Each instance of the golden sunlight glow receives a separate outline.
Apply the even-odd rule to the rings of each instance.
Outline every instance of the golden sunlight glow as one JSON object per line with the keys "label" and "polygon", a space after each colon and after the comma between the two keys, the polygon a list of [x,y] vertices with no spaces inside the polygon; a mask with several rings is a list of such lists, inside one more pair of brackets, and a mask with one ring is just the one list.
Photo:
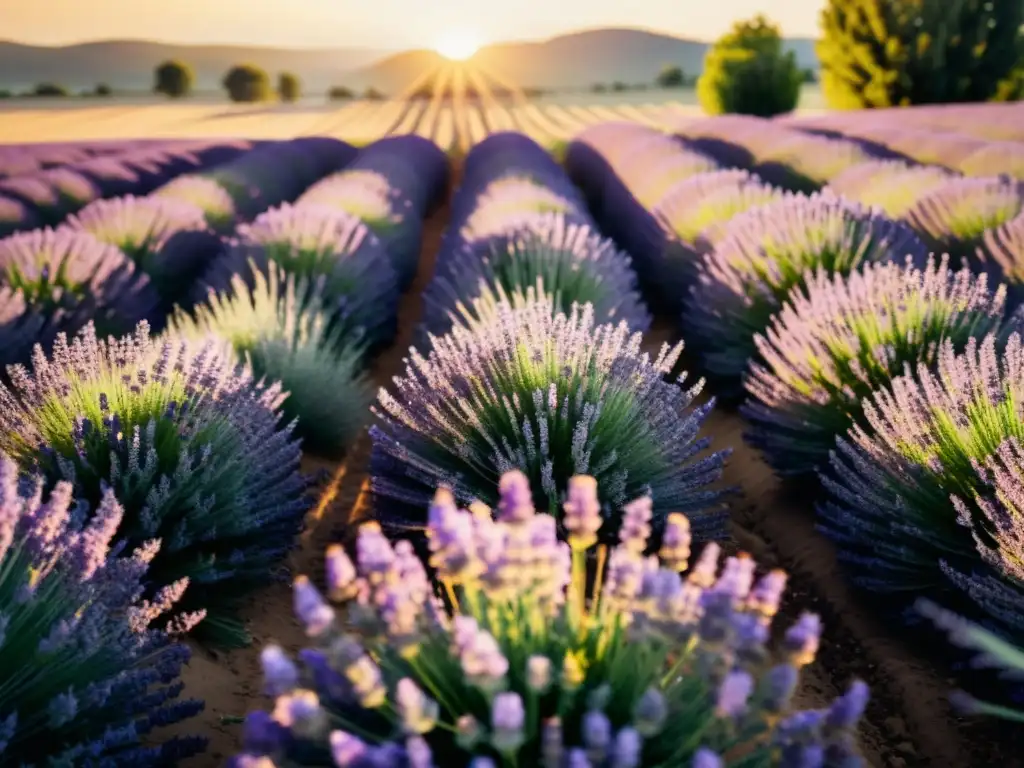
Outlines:
{"label": "golden sunlight glow", "polygon": [[465,30],[450,30],[440,39],[435,47],[436,51],[447,59],[455,61],[462,61],[468,59],[474,55],[480,47],[478,42],[472,34]]}

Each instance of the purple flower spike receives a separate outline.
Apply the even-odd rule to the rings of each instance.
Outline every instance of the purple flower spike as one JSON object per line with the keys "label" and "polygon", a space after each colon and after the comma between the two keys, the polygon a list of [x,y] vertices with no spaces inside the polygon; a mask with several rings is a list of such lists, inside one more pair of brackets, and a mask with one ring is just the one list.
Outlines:
{"label": "purple flower spike", "polygon": [[304,575],[295,579],[293,587],[294,611],[310,637],[314,637],[325,631],[333,623],[335,615],[333,610],[323,599],[316,589]]}
{"label": "purple flower spike", "polygon": [[521,471],[513,470],[502,475],[499,482],[499,499],[497,507],[498,513],[497,519],[503,522],[512,523],[526,523],[534,516],[535,510],[533,505],[529,479]]}
{"label": "purple flower spike", "polygon": [[569,533],[570,544],[579,549],[588,549],[597,539],[596,535],[602,524],[601,507],[597,492],[597,481],[594,477],[577,475],[569,479],[566,501],[563,504],[563,525]]}
{"label": "purple flower spike", "polygon": [[719,755],[706,748],[701,748],[695,753],[691,764],[691,768],[725,768],[725,763]]}

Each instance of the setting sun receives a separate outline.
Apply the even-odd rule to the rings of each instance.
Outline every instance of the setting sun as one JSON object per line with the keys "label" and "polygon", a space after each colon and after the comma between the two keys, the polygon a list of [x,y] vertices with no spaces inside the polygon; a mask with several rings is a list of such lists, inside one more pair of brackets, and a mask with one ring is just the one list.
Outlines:
{"label": "setting sun", "polygon": [[480,47],[478,42],[471,33],[464,31],[453,31],[448,33],[440,39],[435,47],[437,52],[448,59],[456,61],[463,61],[473,56]]}

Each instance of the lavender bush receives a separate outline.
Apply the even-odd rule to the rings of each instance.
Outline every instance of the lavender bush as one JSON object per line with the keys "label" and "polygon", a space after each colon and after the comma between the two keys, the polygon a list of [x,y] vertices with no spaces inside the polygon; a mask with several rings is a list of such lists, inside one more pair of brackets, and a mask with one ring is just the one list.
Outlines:
{"label": "lavender bush", "polygon": [[151,198],[178,200],[200,208],[209,227],[219,233],[228,233],[235,226],[237,214],[233,198],[222,186],[212,179],[202,176],[189,174],[177,177],[151,194]]}
{"label": "lavender bush", "polygon": [[773,315],[779,310],[793,289],[804,285],[805,276],[821,270],[828,274],[846,274],[866,263],[896,259],[901,262],[909,254],[917,264],[923,265],[928,256],[926,247],[907,226],[826,193],[809,197],[795,196],[751,210],[731,221],[727,232],[712,253],[704,258],[684,309],[684,324],[688,337],[700,350],[706,370],[731,394],[737,391],[748,360],[758,352],[753,338],[767,329]]}
{"label": "lavender bush", "polygon": [[741,411],[753,426],[746,437],[778,473],[787,475],[807,473],[826,463],[836,437],[845,434],[854,423],[863,424],[862,403],[910,366],[934,364],[942,343],[947,340],[960,352],[970,338],[997,330],[1005,312],[1005,287],[990,292],[986,276],[976,276],[968,269],[950,270],[946,256],[937,265],[932,259],[922,271],[908,261],[902,268],[896,263],[869,264],[848,276],[831,276],[820,270],[807,280],[807,289],[795,289],[764,335],[754,337],[760,362],[752,362],[744,382],[748,398]]}
{"label": "lavender bush", "polygon": [[136,547],[154,537],[165,543],[151,565],[150,580],[159,588],[187,575],[195,586],[183,598],[181,609],[209,608],[209,616],[200,629],[210,637],[236,642],[244,636],[231,611],[237,596],[266,581],[289,549],[305,512],[305,482],[298,472],[300,450],[288,427],[280,427],[280,387],[259,387],[211,343],[202,346],[181,341],[154,342],[143,322],[133,335],[101,342],[90,324],[72,342],[60,335],[49,358],[37,346],[31,372],[23,368],[12,369],[10,387],[0,385],[0,447],[26,470],[39,470],[50,484],[69,480],[81,500],[97,507],[106,486],[113,488],[126,513],[118,532]]}
{"label": "lavender bush", "polygon": [[304,448],[332,456],[349,447],[367,419],[374,392],[363,369],[363,345],[357,333],[345,334],[331,324],[332,312],[324,294],[322,277],[313,286],[271,264],[266,275],[253,265],[251,271],[252,291],[241,276],[234,277],[230,292],[221,295],[213,294],[191,315],[179,310],[168,326],[171,333],[195,341],[210,336],[225,338],[231,345],[240,363],[246,363],[257,378],[279,383],[287,395],[280,407],[286,421],[296,421],[296,432],[303,440]]}
{"label": "lavender bush", "polygon": [[[14,235],[0,240],[0,283],[21,294],[26,310],[39,317],[35,326],[40,332],[28,345],[38,342],[49,348],[58,332],[75,333],[92,319],[101,335],[120,334],[130,330],[141,320],[149,318],[158,312],[159,298],[146,276],[116,247],[100,242],[87,233],[68,230],[41,229]],[[5,365],[28,361],[26,356],[12,356],[12,349],[0,348],[0,361]]]}
{"label": "lavender bush", "polygon": [[596,319],[601,322],[623,320],[634,330],[647,331],[652,319],[638,292],[630,257],[590,226],[576,223],[559,213],[536,215],[530,223],[513,228],[505,234],[484,239],[445,255],[440,259],[435,276],[424,292],[424,327],[433,334],[445,333],[477,298],[493,310],[501,291],[514,294],[540,283],[554,296],[557,308],[567,312],[573,303],[593,305]]}
{"label": "lavender bush", "polygon": [[0,237],[5,237],[16,232],[33,229],[42,225],[40,218],[30,207],[20,200],[0,193]]}
{"label": "lavender bush", "polygon": [[386,176],[367,170],[349,170],[327,177],[311,187],[296,201],[296,206],[321,205],[345,212],[358,218],[377,236],[389,257],[401,287],[407,287],[415,276],[419,263],[422,220],[412,201],[399,190],[391,187]]}
{"label": "lavender bush", "polygon": [[[46,497],[40,479],[20,476],[17,463],[0,453],[0,678],[0,764],[15,766],[164,766],[202,751],[207,740],[184,735],[159,743],[152,730],[183,721],[202,710],[202,701],[179,700],[181,667],[189,660],[189,647],[174,642],[168,634],[149,627],[177,601],[189,580],[182,579],[161,590],[152,601],[140,600],[150,562],[161,548],[158,541],[145,542],[128,555],[112,544],[124,513],[111,491],[103,493],[94,514],[83,520],[84,509],[73,501],[71,484],[60,481]],[[170,623],[173,634],[185,631],[203,616],[189,613]]]}
{"label": "lavender bush", "polygon": [[766,646],[785,586],[785,574],[776,570],[755,581],[755,564],[748,556],[728,557],[718,574],[719,547],[710,543],[690,567],[691,531],[683,514],[672,514],[658,556],[643,557],[650,546],[652,500],[642,497],[627,504],[617,543],[597,548],[597,577],[589,580],[587,562],[602,525],[597,481],[589,476],[572,477],[563,507],[569,542],[558,542],[555,517],[535,512],[526,475],[509,471],[500,479],[496,522],[482,503],[460,511],[447,488],[435,493],[426,531],[441,591],[433,591],[424,567],[407,541],[392,545],[374,523],[360,528],[355,564],[337,545],[328,550],[326,592],[334,607],[303,577],[295,583],[295,609],[311,643],[295,663],[277,646],[268,646],[262,656],[266,693],[276,697],[273,711],[250,714],[245,726],[244,755],[234,758],[234,768],[253,766],[444,766],[448,768],[511,766],[644,768],[694,766],[861,766],[853,732],[869,697],[866,685],[857,681],[825,711],[793,712],[792,699],[803,667],[813,660],[821,636],[818,617],[805,613],[786,633],[777,653]]}
{"label": "lavender bush", "polygon": [[983,236],[978,252],[979,259],[984,267],[1008,284],[1011,294],[1011,302],[1017,306],[1024,298],[1024,212],[1000,226],[986,231]]}
{"label": "lavender bush", "polygon": [[177,200],[151,197],[127,197],[96,201],[68,220],[67,226],[75,230],[88,232],[101,241],[117,247],[148,275],[167,307],[182,298],[200,273],[220,252],[220,241],[207,226],[204,212],[197,206]]}
{"label": "lavender bush", "polygon": [[529,476],[534,497],[553,515],[570,476],[588,471],[601,481],[604,513],[613,516],[627,499],[649,492],[654,500],[658,530],[669,510],[688,513],[700,538],[723,534],[722,492],[707,488],[720,478],[727,450],[700,457],[711,441],[697,435],[714,402],[690,408],[703,383],[683,389],[684,374],[675,383],[665,380],[681,354],[682,344],[664,346],[654,360],[640,350],[642,335],[632,332],[626,323],[597,325],[592,305],[575,306],[567,313],[557,312],[552,296],[515,308],[501,304],[479,324],[453,328],[448,335],[434,339],[428,355],[412,350],[404,377],[395,377],[393,394],[382,388],[374,410],[378,421],[372,428],[371,476],[378,517],[392,525],[415,523],[438,484],[449,484],[460,500],[495,501],[493,482],[503,472],[519,468]]}
{"label": "lavender bush", "polygon": [[[382,342],[392,338],[396,328],[399,293],[397,277],[380,241],[361,220],[352,215],[325,207],[312,205],[298,206],[283,205],[259,215],[251,224],[238,227],[237,236],[203,279],[202,288],[204,299],[211,288],[218,293],[229,290],[236,275],[242,275],[252,288],[251,263],[266,274],[271,263],[277,264],[284,272],[306,280],[310,288],[322,278],[324,295],[336,309],[332,322],[347,329],[363,328],[368,343]],[[313,296],[303,296],[302,303],[307,304]]]}
{"label": "lavender bush", "polygon": [[956,257],[971,257],[983,239],[985,232],[1012,219],[1024,210],[1024,183],[995,178],[956,178],[924,197],[906,215],[906,220],[922,237],[934,252],[947,252]]}
{"label": "lavender bush", "polygon": [[936,165],[912,165],[898,160],[879,160],[854,165],[829,182],[828,187],[832,192],[845,198],[865,205],[881,208],[884,213],[893,218],[901,218],[914,208],[921,199],[944,186],[957,177],[946,169]]}
{"label": "lavender bush", "polygon": [[1013,332],[1003,345],[994,333],[981,340],[971,339],[961,355],[951,340],[943,342],[934,371],[921,363],[914,375],[901,376],[875,395],[863,410],[868,427],[853,426],[847,438],[838,440],[830,471],[822,476],[832,500],[820,507],[823,530],[838,543],[842,557],[856,567],[856,581],[875,591],[900,591],[957,587],[991,617],[1017,633],[1024,629],[1024,550],[1019,521],[1024,513],[1024,448],[1024,347],[1019,334]]}

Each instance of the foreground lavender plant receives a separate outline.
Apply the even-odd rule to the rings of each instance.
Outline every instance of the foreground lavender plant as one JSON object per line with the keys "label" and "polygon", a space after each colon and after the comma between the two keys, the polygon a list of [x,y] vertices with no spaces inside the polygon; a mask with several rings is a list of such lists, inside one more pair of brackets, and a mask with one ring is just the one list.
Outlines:
{"label": "foreground lavender plant", "polygon": [[305,512],[305,482],[297,472],[301,453],[288,428],[280,427],[280,388],[258,388],[211,344],[201,346],[180,341],[154,342],[144,322],[135,333],[120,340],[99,341],[91,324],[71,342],[60,335],[49,360],[37,346],[31,371],[13,368],[11,388],[0,385],[0,448],[26,469],[39,469],[50,484],[65,480],[73,483],[78,497],[96,507],[106,486],[113,488],[126,513],[118,532],[135,546],[158,536],[165,544],[153,563],[150,579],[159,588],[187,575],[195,586],[183,599],[182,610],[205,606],[211,614],[200,630],[236,642],[244,635],[230,612],[238,595],[267,580],[290,547]]}
{"label": "foreground lavender plant", "polygon": [[1011,333],[1001,354],[996,334],[969,341],[963,354],[957,354],[951,339],[944,342],[934,371],[920,364],[915,375],[901,376],[864,406],[868,427],[853,426],[848,438],[839,440],[824,482],[834,500],[820,507],[824,531],[838,542],[842,557],[857,568],[856,581],[875,591],[905,591],[957,587],[990,616],[1017,633],[1024,629],[1024,542],[1020,521],[1024,512],[1024,351],[1019,333]]}
{"label": "foreground lavender plant", "polygon": [[722,492],[707,488],[719,478],[728,451],[700,457],[711,441],[697,435],[714,402],[690,408],[703,383],[688,389],[666,379],[681,353],[682,345],[664,346],[654,361],[640,351],[642,338],[625,324],[596,325],[592,305],[574,306],[568,314],[557,312],[552,297],[545,296],[517,309],[502,303],[479,324],[455,328],[445,337],[434,338],[428,357],[412,350],[405,376],[394,379],[394,394],[382,389],[378,398],[371,461],[372,486],[380,519],[397,524],[416,522],[437,484],[450,484],[460,499],[494,501],[493,478],[510,469],[521,469],[530,477],[533,494],[553,514],[570,476],[587,471],[601,480],[603,512],[613,516],[627,499],[648,491],[653,497],[659,530],[668,511],[682,510],[691,515],[697,535],[710,538],[723,533]]}
{"label": "foreground lavender plant", "polygon": [[67,226],[75,230],[88,232],[101,241],[118,247],[148,276],[168,307],[183,296],[200,273],[220,251],[220,241],[208,227],[203,210],[192,204],[169,198],[127,196],[120,198],[96,201],[68,220]]}
{"label": "foreground lavender plant", "polygon": [[[106,491],[88,522],[82,520],[83,509],[73,502],[71,484],[59,482],[46,499],[40,479],[19,477],[18,464],[0,452],[0,680],[0,764],[33,767],[64,765],[163,766],[202,751],[207,740],[197,737],[174,737],[160,745],[151,730],[187,719],[203,709],[202,701],[176,699],[183,688],[178,675],[189,658],[188,646],[174,643],[168,634],[150,629],[150,625],[173,606],[189,582],[184,578],[160,591],[152,601],[140,600],[149,564],[161,547],[158,541],[148,541],[126,557],[110,546],[122,521],[123,511],[111,491]],[[203,616],[189,613],[171,623],[172,632],[185,631]]]}
{"label": "foreground lavender plant", "polygon": [[1024,212],[1002,225],[985,231],[978,252],[978,256],[983,265],[991,270],[1001,279],[1007,282],[1011,292],[1011,300],[1014,305],[1019,305],[1024,298]]}
{"label": "foreground lavender plant", "polygon": [[927,258],[927,249],[908,227],[826,193],[809,197],[796,196],[752,210],[732,220],[727,233],[712,253],[705,257],[687,301],[683,326],[702,354],[706,369],[731,393],[738,392],[739,381],[750,358],[757,354],[754,336],[764,332],[793,289],[804,285],[805,276],[820,270],[827,274],[847,274],[862,264],[893,259],[902,262],[909,254],[920,267]]}
{"label": "foreground lavender plant", "polygon": [[280,409],[288,421],[294,420],[305,447],[323,454],[337,454],[349,446],[367,419],[374,392],[364,371],[363,348],[359,334],[345,333],[331,324],[332,313],[324,296],[322,281],[312,286],[270,264],[267,277],[254,264],[251,268],[252,291],[240,275],[233,279],[230,293],[213,295],[191,315],[179,310],[168,326],[172,334],[196,341],[212,335],[228,340],[240,361],[248,364],[257,378],[279,383],[287,395]]}
{"label": "foreground lavender plant", "polygon": [[[928,600],[919,599],[915,605],[916,610],[931,621],[940,629],[947,633],[952,644],[969,651],[977,652],[978,656],[971,663],[972,668],[990,668],[999,670],[1003,678],[1018,681],[1024,676],[1024,650],[1010,643],[979,625],[940,607]],[[1024,712],[1002,705],[982,701],[963,691],[955,691],[950,698],[957,710],[967,715],[986,715],[1020,723],[1024,722]]]}
{"label": "foreground lavender plant", "polygon": [[267,646],[262,655],[266,693],[277,698],[272,712],[252,713],[245,724],[244,750],[232,765],[369,767],[537,765],[546,768],[679,768],[683,766],[861,766],[853,735],[869,694],[861,681],[824,711],[792,712],[791,705],[802,667],[813,661],[821,633],[818,616],[806,613],[788,630],[777,654],[765,645],[785,588],[786,574],[776,570],[755,581],[755,564],[748,556],[728,557],[718,575],[719,546],[710,543],[690,568],[691,536],[686,517],[672,514],[658,556],[644,557],[650,545],[651,499],[638,498],[627,505],[616,545],[597,549],[595,580],[588,579],[588,557],[602,525],[597,481],[589,476],[572,477],[563,507],[569,542],[558,542],[555,517],[535,512],[526,475],[512,471],[501,476],[495,522],[490,509],[478,503],[461,511],[447,488],[438,490],[430,507],[427,536],[441,592],[436,594],[408,541],[392,546],[375,523],[361,526],[354,564],[339,546],[328,549],[326,593],[334,609],[304,577],[294,583],[295,610],[312,644],[293,663],[279,646]]}
{"label": "foreground lavender plant", "polygon": [[955,178],[922,199],[906,215],[906,221],[918,231],[934,252],[947,252],[956,257],[971,257],[987,231],[1012,219],[1024,210],[1024,183],[995,178]]}
{"label": "foreground lavender plant", "polygon": [[821,270],[807,280],[807,290],[795,289],[764,335],[754,337],[760,361],[752,362],[744,383],[749,397],[741,412],[753,426],[746,438],[761,450],[764,458],[780,474],[805,474],[826,463],[836,439],[856,423],[863,425],[862,404],[875,391],[886,386],[909,365],[934,365],[942,343],[948,340],[961,352],[969,339],[998,329],[1005,310],[1005,287],[990,292],[986,276],[976,276],[967,268],[953,273],[945,256],[937,266],[932,260],[923,271],[908,261],[903,268],[894,263],[870,264],[848,276],[830,276]]}
{"label": "foreground lavender plant", "polygon": [[528,225],[515,227],[503,235],[495,236],[455,251],[441,260],[435,276],[424,293],[424,328],[434,334],[445,333],[475,299],[480,299],[492,308],[498,303],[499,288],[509,293],[525,290],[541,281],[545,290],[551,292],[559,309],[567,312],[573,303],[591,303],[598,322],[625,321],[633,330],[646,331],[650,325],[650,315],[640,296],[629,256],[589,226],[574,223],[563,214],[537,214]]}
{"label": "foreground lavender plant", "polygon": [[[326,207],[309,204],[302,206],[284,205],[261,214],[249,225],[239,226],[236,237],[223,256],[204,277],[203,299],[211,288],[218,292],[228,291],[236,275],[242,275],[252,288],[251,263],[266,274],[271,263],[276,263],[285,272],[307,280],[310,288],[322,277],[324,294],[337,309],[334,320],[348,329],[363,328],[368,342],[381,342],[390,339],[395,331],[399,294],[397,276],[378,238],[355,216]],[[311,302],[312,296],[304,296],[303,303]]]}
{"label": "foreground lavender plant", "polygon": [[[43,229],[15,235],[0,240],[0,283],[22,294],[27,310],[38,316],[41,334],[30,341],[50,347],[59,332],[74,334],[91,319],[101,335],[123,333],[131,330],[139,321],[153,316],[158,310],[159,298],[145,275],[116,247],[100,242],[86,232]],[[0,364],[27,363],[27,357],[12,355],[13,349],[0,348]]]}

